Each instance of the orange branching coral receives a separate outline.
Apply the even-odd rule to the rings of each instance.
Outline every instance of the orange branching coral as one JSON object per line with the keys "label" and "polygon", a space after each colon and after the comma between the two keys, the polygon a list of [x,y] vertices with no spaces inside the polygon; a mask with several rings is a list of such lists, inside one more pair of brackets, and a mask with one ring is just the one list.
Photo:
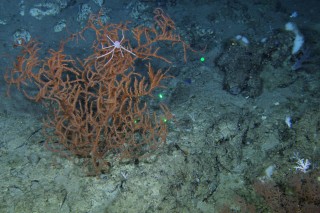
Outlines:
{"label": "orange branching coral", "polygon": [[[151,59],[159,59],[171,63],[167,58],[158,54],[157,42],[181,43],[185,51],[186,45],[175,31],[175,24],[161,9],[155,9],[155,25],[151,28],[142,26],[130,28],[129,23],[121,24],[104,24],[99,15],[91,17],[87,25],[81,32],[62,42],[58,50],[49,50],[49,56],[43,59],[38,59],[39,43],[31,40],[28,44],[23,45],[21,54],[17,59],[12,70],[6,74],[5,78],[9,85],[13,84],[23,91],[27,98],[46,104],[50,103],[53,113],[45,122],[46,131],[48,138],[47,146],[60,152],[69,153],[92,160],[92,165],[96,172],[106,171],[110,162],[106,162],[106,156],[115,155],[127,158],[135,158],[145,154],[157,148],[165,141],[167,134],[165,119],[170,119],[171,115],[166,105],[160,104],[161,113],[151,112],[148,106],[147,97],[151,97],[156,88],[162,87],[161,81],[169,76],[162,70],[154,71]],[[75,59],[65,51],[65,47],[79,38],[87,39],[88,30],[95,33],[95,39],[92,54],[83,59]],[[146,63],[147,76],[136,70],[135,63],[137,59],[150,61]],[[38,88],[37,94],[32,94],[25,87],[34,86]],[[55,144],[59,144],[58,148],[53,148]]]}

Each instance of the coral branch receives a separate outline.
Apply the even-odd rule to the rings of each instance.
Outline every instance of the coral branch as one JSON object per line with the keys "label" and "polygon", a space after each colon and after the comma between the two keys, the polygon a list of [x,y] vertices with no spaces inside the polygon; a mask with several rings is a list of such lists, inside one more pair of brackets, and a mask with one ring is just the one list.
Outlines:
{"label": "coral branch", "polygon": [[[161,113],[151,112],[148,105],[148,101],[155,89],[163,87],[161,83],[163,79],[168,78],[167,71],[154,71],[151,61],[146,63],[146,75],[135,72],[135,60],[159,59],[169,63],[168,59],[158,54],[157,42],[181,43],[185,49],[185,44],[175,30],[174,22],[161,10],[157,9],[155,13],[155,24],[154,28],[140,27],[130,28],[129,23],[121,24],[102,24],[99,15],[91,17],[86,27],[79,33],[73,35],[65,41],[62,41],[58,50],[49,50],[47,58],[39,59],[38,53],[39,49],[39,42],[32,41],[22,47],[21,55],[17,59],[12,69],[4,76],[9,85],[13,84],[23,91],[26,97],[34,101],[38,101],[51,106],[52,114],[45,122],[47,141],[47,146],[54,151],[69,155],[74,155],[92,160],[91,166],[96,173],[104,172],[111,163],[106,161],[106,156],[117,156],[121,158],[135,158],[144,155],[157,148],[164,142],[167,134],[167,128],[164,120],[171,119],[171,115],[168,108],[164,105],[160,105]],[[72,56],[66,53],[65,47],[74,42],[78,42],[78,38],[85,39],[87,30],[95,33],[95,40],[92,45],[94,51],[86,58],[74,60]],[[29,92],[29,87],[35,87],[39,90],[35,94]]]}

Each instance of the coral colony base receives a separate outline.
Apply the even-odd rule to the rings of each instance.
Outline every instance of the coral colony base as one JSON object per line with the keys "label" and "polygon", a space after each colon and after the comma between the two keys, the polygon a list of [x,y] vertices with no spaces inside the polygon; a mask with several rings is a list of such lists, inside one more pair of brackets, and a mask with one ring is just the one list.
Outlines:
{"label": "coral colony base", "polygon": [[[185,51],[187,46],[175,31],[175,23],[160,9],[156,9],[154,18],[155,24],[152,28],[141,26],[130,28],[129,23],[119,24],[104,24],[101,20],[99,15],[92,15],[85,28],[65,41],[62,41],[59,50],[49,50],[49,57],[43,58],[39,55],[40,43],[34,40],[20,45],[21,53],[17,58],[12,70],[6,73],[5,78],[9,85],[14,85],[23,92],[26,97],[37,102],[41,102],[52,109],[52,113],[44,122],[47,145],[50,149],[69,156],[70,154],[92,160],[88,170],[97,174],[108,170],[111,162],[106,160],[107,156],[113,155],[122,158],[134,158],[144,155],[160,146],[166,140],[167,130],[165,121],[172,117],[166,105],[160,103],[158,108],[161,113],[151,112],[148,105],[148,97],[151,98],[155,89],[162,87],[161,81],[168,77],[167,72],[162,70],[154,71],[151,59],[159,59],[169,63],[168,59],[158,54],[157,42],[168,42],[172,44],[181,43]],[[65,47],[81,38],[85,40],[87,31],[94,31],[96,40],[92,43],[93,51],[87,58],[76,58],[66,53]],[[142,60],[145,64],[147,75],[143,75],[141,71],[136,69],[135,64],[138,59]],[[31,94],[28,88],[35,86],[38,90],[36,94]]]}

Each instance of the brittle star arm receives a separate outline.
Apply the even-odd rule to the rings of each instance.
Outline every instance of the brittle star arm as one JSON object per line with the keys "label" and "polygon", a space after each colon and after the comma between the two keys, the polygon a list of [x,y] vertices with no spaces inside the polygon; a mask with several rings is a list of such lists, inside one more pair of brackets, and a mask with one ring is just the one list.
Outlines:
{"label": "brittle star arm", "polygon": [[[104,54],[97,57],[97,59],[104,57],[110,54],[111,52],[113,57],[114,49],[115,51],[116,47],[111,46],[109,46],[114,48],[110,51]],[[104,49],[106,49],[105,47]]]}
{"label": "brittle star arm", "polygon": [[[127,49],[122,46],[119,47],[121,48],[120,51],[122,49],[126,51],[135,56],[138,56],[136,54],[131,51]],[[122,51],[121,52],[122,54]]]}

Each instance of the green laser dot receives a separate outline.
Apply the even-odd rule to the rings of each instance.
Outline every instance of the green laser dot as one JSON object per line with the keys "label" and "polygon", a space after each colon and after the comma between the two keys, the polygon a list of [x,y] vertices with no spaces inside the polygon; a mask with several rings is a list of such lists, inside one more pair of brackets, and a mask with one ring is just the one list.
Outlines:
{"label": "green laser dot", "polygon": [[162,99],[164,98],[163,94],[159,94],[158,96],[161,100]]}
{"label": "green laser dot", "polygon": [[200,59],[201,62],[204,62],[205,60],[204,56],[203,58],[202,56]]}

